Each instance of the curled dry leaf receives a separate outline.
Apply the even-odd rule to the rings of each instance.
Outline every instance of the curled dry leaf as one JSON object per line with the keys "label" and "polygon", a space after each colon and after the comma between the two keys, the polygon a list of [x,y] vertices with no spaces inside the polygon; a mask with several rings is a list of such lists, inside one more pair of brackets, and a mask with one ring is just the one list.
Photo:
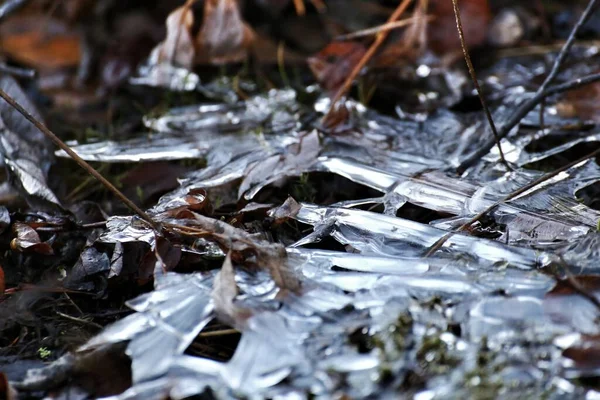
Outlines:
{"label": "curled dry leaf", "polygon": [[13,226],[13,232],[17,235],[11,242],[11,247],[14,251],[25,252],[33,252],[45,255],[53,255],[53,248],[47,242],[42,242],[37,232],[27,224],[17,222]]}
{"label": "curled dry leaf", "polygon": [[204,4],[204,16],[201,29],[196,39],[197,59],[197,63],[223,64],[231,62],[238,62],[245,59],[254,41],[254,32],[242,19],[237,0],[206,0]]}
{"label": "curled dry leaf", "polygon": [[235,279],[235,274],[231,258],[231,253],[228,253],[221,269],[214,280],[211,296],[213,300],[216,313],[221,321],[237,327],[244,325],[245,321],[251,316],[251,312],[238,306],[233,302],[238,293],[238,288]]}
{"label": "curled dry leaf", "polygon": [[172,245],[168,240],[161,236],[156,236],[153,247],[143,258],[140,264],[138,282],[141,285],[145,284],[157,275],[162,275],[167,272],[173,270],[179,262],[181,257],[181,249]]}
{"label": "curled dry leaf", "polygon": [[173,11],[168,17],[166,23],[167,32],[166,39],[155,48],[150,58],[158,63],[165,63],[191,69],[195,55],[195,51],[191,31],[192,26],[194,22],[194,16],[189,6],[185,5]]}

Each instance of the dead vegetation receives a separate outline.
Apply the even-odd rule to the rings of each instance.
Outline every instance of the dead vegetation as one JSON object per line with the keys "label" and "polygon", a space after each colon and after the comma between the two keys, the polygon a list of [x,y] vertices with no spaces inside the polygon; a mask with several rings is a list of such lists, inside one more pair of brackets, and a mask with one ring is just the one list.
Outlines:
{"label": "dead vegetation", "polygon": [[0,7],[0,152],[5,168],[0,215],[0,303],[2,394],[41,397],[187,398],[208,393],[215,398],[338,397],[508,398],[521,397],[591,398],[597,394],[597,361],[581,349],[595,349],[599,337],[597,288],[598,232],[597,187],[600,177],[596,97],[600,79],[596,0],[570,3],[479,0],[326,1],[238,0],[157,1],[149,8],[144,2],[7,0]]}

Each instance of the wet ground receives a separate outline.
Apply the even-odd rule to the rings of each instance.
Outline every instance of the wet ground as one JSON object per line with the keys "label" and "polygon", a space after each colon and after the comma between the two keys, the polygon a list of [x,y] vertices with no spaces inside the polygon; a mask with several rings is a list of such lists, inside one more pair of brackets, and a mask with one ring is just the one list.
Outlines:
{"label": "wet ground", "polygon": [[[69,145],[80,156],[105,173],[147,211],[150,221],[130,214],[82,175],[69,192],[51,177],[76,168],[65,152],[34,143],[48,143],[10,108],[0,108],[2,153],[17,196],[24,196],[36,212],[22,213],[9,206],[0,215],[7,293],[1,304],[3,349],[0,362],[12,389],[31,397],[138,399],[228,398],[319,399],[340,398],[488,399],[499,398],[599,399],[600,299],[598,186],[600,171],[596,156],[600,137],[595,117],[579,99],[595,98],[587,92],[575,97],[553,96],[527,113],[500,143],[508,169],[495,146],[482,159],[473,156],[494,137],[461,65],[450,69],[425,58],[411,68],[418,73],[406,83],[406,101],[385,102],[385,88],[367,105],[347,97],[334,110],[335,123],[323,118],[331,106],[330,93],[298,76],[293,81],[277,70],[282,83],[275,88],[237,76],[205,77],[152,59],[135,74],[125,98],[143,105],[157,94],[146,86],[176,89],[178,107],[160,101],[129,115],[130,124],[116,135],[73,135]],[[496,55],[477,70],[497,127],[502,128],[535,93],[538,81],[548,73],[555,52],[529,50],[520,55]],[[557,83],[595,73],[600,51],[594,43],[577,43]],[[35,107],[12,78],[3,77],[0,86],[32,113]]]}

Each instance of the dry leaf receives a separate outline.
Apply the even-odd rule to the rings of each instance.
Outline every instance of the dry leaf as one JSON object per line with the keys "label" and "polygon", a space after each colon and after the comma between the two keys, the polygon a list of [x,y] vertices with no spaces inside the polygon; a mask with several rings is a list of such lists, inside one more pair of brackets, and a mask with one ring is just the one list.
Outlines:
{"label": "dry leaf", "polygon": [[145,254],[140,263],[138,279],[138,283],[141,285],[145,284],[150,281],[153,277],[163,274],[174,269],[181,259],[181,249],[172,245],[170,241],[161,236],[156,236],[152,249]]}
{"label": "dry leaf", "polygon": [[332,42],[318,53],[307,60],[309,66],[318,83],[326,90],[332,92],[336,92],[342,85],[347,77],[365,54],[366,48],[362,43],[350,42]]}
{"label": "dry leaf", "polygon": [[23,252],[30,251],[45,255],[53,255],[53,248],[47,242],[42,242],[37,232],[31,227],[29,225],[17,222],[13,226],[13,232],[18,236],[11,241],[11,248],[15,251]]}
{"label": "dry leaf", "polygon": [[192,69],[195,52],[191,31],[192,26],[194,22],[194,16],[189,6],[184,5],[171,12],[167,19],[166,24],[167,32],[166,39],[155,48],[150,58],[157,63],[166,63],[189,69]]}
{"label": "dry leaf", "polygon": [[17,399],[17,394],[15,390],[9,382],[7,377],[4,372],[0,372],[0,398],[8,400],[12,400]]}
{"label": "dry leaf", "polygon": [[0,26],[0,47],[5,54],[17,61],[37,69],[50,69],[76,66],[80,63],[81,57],[80,36],[63,22],[56,19],[41,15],[35,16],[12,17]]}
{"label": "dry leaf", "polygon": [[238,4],[236,0],[206,0],[204,7],[204,17],[201,29],[196,39],[197,59],[197,63],[223,64],[233,62],[238,62],[244,60],[247,56],[248,52],[254,41],[254,34],[251,29],[242,19]]}
{"label": "dry leaf", "polygon": [[286,200],[281,206],[271,209],[268,213],[269,216],[274,219],[274,224],[277,225],[281,224],[285,222],[291,218],[295,217],[301,209],[301,205],[297,202],[290,196]]}
{"label": "dry leaf", "polygon": [[238,294],[238,288],[235,279],[235,274],[231,260],[231,253],[227,254],[221,269],[214,280],[213,287],[211,294],[214,303],[215,311],[221,321],[236,327],[241,327],[251,315],[250,311],[235,305],[234,300]]}
{"label": "dry leaf", "polygon": [[[429,5],[428,14],[432,14],[435,18],[428,24],[427,33],[427,39],[428,47],[439,54],[446,54],[453,51],[458,51],[461,49],[452,2],[449,0],[431,0]],[[491,21],[491,12],[488,0],[459,0],[458,2],[463,28],[465,40],[468,47],[476,47],[481,45],[485,42],[488,32],[488,28]]]}
{"label": "dry leaf", "polygon": [[580,118],[584,120],[592,121],[596,122],[600,121],[600,111],[598,107],[598,101],[600,97],[600,83],[594,83],[577,89],[569,91],[563,95],[561,101],[556,104],[557,113],[564,118]]}
{"label": "dry leaf", "polygon": [[[186,232],[187,227],[202,231],[201,236],[215,241],[221,249],[230,253],[232,259],[237,263],[252,267],[264,269],[268,271],[283,294],[290,292],[299,293],[301,289],[301,281],[290,268],[287,262],[287,255],[284,245],[269,242],[220,220],[207,217],[190,210],[184,213],[180,212],[177,216],[183,218],[178,225],[170,224],[170,228],[176,232]],[[159,220],[172,215],[167,211],[156,216]]]}

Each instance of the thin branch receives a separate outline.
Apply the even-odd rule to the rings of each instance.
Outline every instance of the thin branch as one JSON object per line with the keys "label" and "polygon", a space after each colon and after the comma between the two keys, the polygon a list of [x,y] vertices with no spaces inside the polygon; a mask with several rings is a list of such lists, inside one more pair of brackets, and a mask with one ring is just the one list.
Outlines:
{"label": "thin branch", "polygon": [[388,31],[400,28],[416,22],[422,20],[429,22],[435,18],[432,16],[427,16],[423,17],[419,16],[414,16],[406,19],[393,22],[389,22],[378,26],[357,31],[348,34],[337,36],[334,40],[342,41],[347,40],[351,40],[367,36],[378,34],[384,31]]}
{"label": "thin branch", "polygon": [[211,331],[203,332],[198,335],[198,338],[216,337],[230,335],[239,334],[240,332],[236,329],[222,329],[224,330]]}
{"label": "thin branch", "polygon": [[91,321],[76,317],[57,311],[55,311],[56,315],[74,322],[84,325],[90,326],[99,330],[101,330],[104,328],[103,326]]}
{"label": "thin branch", "polygon": [[[508,126],[508,132],[515,126],[545,98],[557,94],[576,89],[589,84],[600,81],[600,73],[592,74],[550,87],[543,92],[537,93],[529,100],[519,106],[508,122],[500,129],[499,134],[501,138],[505,137],[507,133],[503,133]],[[495,145],[495,141],[491,140],[486,142],[484,146],[466,159],[457,169],[457,173],[462,173],[471,166],[488,153],[491,148]]]}
{"label": "thin branch", "polygon": [[46,136],[56,145],[65,152],[82,168],[95,178],[129,208],[138,215],[155,229],[160,232],[160,227],[151,217],[128,198],[118,189],[78,155],[67,145],[44,125],[40,122],[3,90],[0,88],[0,98],[6,101],[9,105],[15,109],[22,115]]}
{"label": "thin branch", "polygon": [[452,0],[453,9],[454,13],[461,46],[464,58],[468,68],[469,73],[477,92],[481,104],[486,116],[489,125],[492,131],[501,160],[508,170],[512,170],[505,158],[501,145],[499,136],[491,113],[488,107],[479,84],[465,40],[464,36],[464,32],[461,19],[460,12],[457,2],[457,0]]}
{"label": "thin branch", "polygon": [[554,177],[562,172],[567,170],[587,160],[600,154],[600,148],[564,166],[544,175],[530,183],[520,188],[494,203],[462,225],[457,230],[449,232],[433,244],[427,252],[426,251],[425,257],[429,257],[442,247],[445,242],[453,235],[458,232],[464,231],[474,223],[480,220],[484,216],[501,204],[510,201]]}
{"label": "thin branch", "polygon": [[[498,139],[506,137],[511,130],[532,110],[545,98],[549,95],[546,90],[547,86],[553,81],[567,56],[581,27],[585,24],[594,11],[598,4],[598,0],[590,0],[586,8],[573,28],[567,40],[563,46],[556,59],[550,72],[538,90],[532,98],[523,102],[516,110],[512,117],[506,122],[502,126],[498,132]],[[496,137],[489,140],[476,152],[465,160],[457,169],[460,174],[478,161],[489,152],[496,142]]]}
{"label": "thin branch", "polygon": [[[386,39],[390,31],[382,31],[376,36],[375,40],[361,59],[355,66],[338,91],[332,100],[329,109],[323,118],[324,121],[329,119],[330,115],[342,97],[344,97],[350,88],[353,82],[363,68],[373,56]],[[411,4],[412,0],[402,0],[402,1],[388,20],[387,23],[391,23],[397,21],[407,8]]]}
{"label": "thin branch", "polygon": [[595,73],[560,84],[550,87],[542,95],[545,97],[571,90],[596,82],[600,81],[600,73]]}

